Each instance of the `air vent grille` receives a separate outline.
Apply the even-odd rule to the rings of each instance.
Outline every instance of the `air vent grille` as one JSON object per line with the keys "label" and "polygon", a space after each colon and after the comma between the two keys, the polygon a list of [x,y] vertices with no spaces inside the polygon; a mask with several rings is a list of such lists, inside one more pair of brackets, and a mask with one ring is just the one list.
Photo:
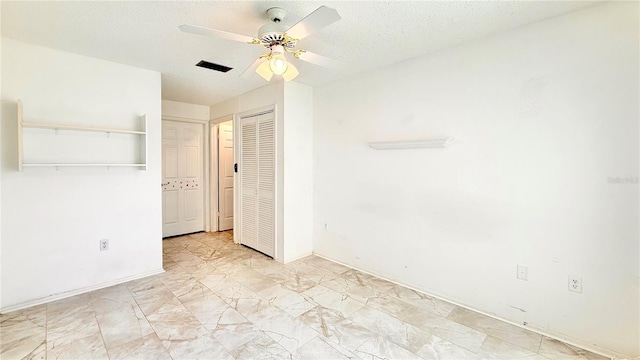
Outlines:
{"label": "air vent grille", "polygon": [[195,65],[197,66],[225,73],[233,69],[233,68],[222,65],[209,62],[202,60]]}

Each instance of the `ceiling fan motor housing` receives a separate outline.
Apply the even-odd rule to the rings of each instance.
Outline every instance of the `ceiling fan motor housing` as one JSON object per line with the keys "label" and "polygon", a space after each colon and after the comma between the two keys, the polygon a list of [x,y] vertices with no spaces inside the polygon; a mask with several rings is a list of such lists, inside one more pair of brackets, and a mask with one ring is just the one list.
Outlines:
{"label": "ceiling fan motor housing", "polygon": [[281,8],[277,7],[274,7],[267,10],[267,14],[270,20],[277,23],[281,22],[285,17],[286,16],[286,12]]}
{"label": "ceiling fan motor housing", "polygon": [[284,34],[287,29],[287,27],[282,24],[274,22],[269,22],[271,23],[266,24],[259,29],[258,35],[258,39],[268,48],[275,45],[281,45],[288,48],[292,48],[295,47],[295,42],[285,38]]}
{"label": "ceiling fan motor housing", "polygon": [[260,28],[258,32],[258,39],[263,43],[266,48],[271,48],[274,46],[282,46],[288,48],[294,48],[297,43],[289,39],[285,38],[284,34],[287,29],[285,25],[281,24],[281,20],[286,16],[286,12],[281,8],[275,7],[267,10],[267,15],[271,21]]}

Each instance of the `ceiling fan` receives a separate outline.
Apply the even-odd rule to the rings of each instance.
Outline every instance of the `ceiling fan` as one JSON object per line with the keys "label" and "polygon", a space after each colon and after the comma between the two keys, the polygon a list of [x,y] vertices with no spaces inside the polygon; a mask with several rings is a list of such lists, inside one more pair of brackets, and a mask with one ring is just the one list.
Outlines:
{"label": "ceiling fan", "polygon": [[342,68],[345,64],[303,49],[296,49],[297,41],[341,19],[336,10],[325,6],[321,6],[294,25],[288,30],[281,22],[287,14],[283,9],[276,7],[268,9],[266,13],[271,21],[259,29],[257,38],[239,34],[187,24],[179,26],[180,30],[184,32],[214,37],[264,46],[270,51],[256,59],[240,76],[245,78],[254,71],[269,82],[274,74],[282,76],[285,81],[289,81],[295,78],[299,73],[293,64],[284,55],[289,52],[294,58],[328,68]]}

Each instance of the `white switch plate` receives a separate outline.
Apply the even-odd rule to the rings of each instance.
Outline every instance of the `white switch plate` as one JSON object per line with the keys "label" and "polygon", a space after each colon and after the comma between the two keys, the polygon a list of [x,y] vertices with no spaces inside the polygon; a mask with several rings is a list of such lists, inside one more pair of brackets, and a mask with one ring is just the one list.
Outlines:
{"label": "white switch plate", "polygon": [[517,279],[528,281],[528,267],[527,267],[523,265],[517,265]]}
{"label": "white switch plate", "polygon": [[582,278],[578,276],[570,275],[569,274],[568,281],[568,287],[569,291],[580,293],[582,293],[583,289],[582,284]]}

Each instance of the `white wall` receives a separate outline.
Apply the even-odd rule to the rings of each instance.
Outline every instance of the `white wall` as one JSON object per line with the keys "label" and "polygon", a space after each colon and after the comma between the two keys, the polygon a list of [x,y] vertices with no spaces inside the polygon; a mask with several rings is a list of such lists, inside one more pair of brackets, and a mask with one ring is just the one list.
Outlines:
{"label": "white wall", "polygon": [[[274,104],[279,108],[283,108],[283,91],[284,83],[274,81],[260,88],[256,89],[214,105],[210,106],[210,119],[213,120],[229,115],[274,105]],[[284,114],[278,114],[280,118]]]}
{"label": "white wall", "polygon": [[289,262],[311,254],[312,250],[313,214],[313,91],[311,87],[293,82],[286,82],[284,86],[284,204],[284,261]]}
{"label": "white wall", "polygon": [[[639,292],[638,129],[639,107],[638,2],[606,4],[520,28],[314,89],[315,176],[314,181],[314,252],[339,261],[517,323],[528,322],[531,327],[600,351],[639,356]],[[367,141],[439,137],[452,135],[457,141],[448,149],[379,151],[368,148]],[[582,276],[585,290],[580,294],[567,291],[567,278],[569,274]],[[516,280],[516,264],[528,265],[529,281]],[[636,183],[614,184],[616,176]]]}
{"label": "white wall", "polygon": [[[160,131],[161,91],[159,73],[28,44],[2,38],[2,204],[1,234],[2,238],[2,306],[5,310],[47,299],[51,295],[62,296],[162,271],[160,166]],[[129,168],[59,168],[25,168],[23,172],[17,172],[17,148],[16,99],[23,100],[25,121],[70,123],[101,127],[133,128],[138,115],[146,112],[148,124],[148,167],[146,171]],[[99,252],[99,239],[110,239],[109,251]],[[31,142],[24,145],[41,153],[45,144]],[[109,154],[93,148],[96,158],[108,158]],[[98,135],[78,133],[78,137]]]}
{"label": "white wall", "polygon": [[210,120],[210,107],[205,105],[200,105],[167,100],[162,100],[162,117],[165,118],[175,120],[184,119],[199,120],[206,121]]}

